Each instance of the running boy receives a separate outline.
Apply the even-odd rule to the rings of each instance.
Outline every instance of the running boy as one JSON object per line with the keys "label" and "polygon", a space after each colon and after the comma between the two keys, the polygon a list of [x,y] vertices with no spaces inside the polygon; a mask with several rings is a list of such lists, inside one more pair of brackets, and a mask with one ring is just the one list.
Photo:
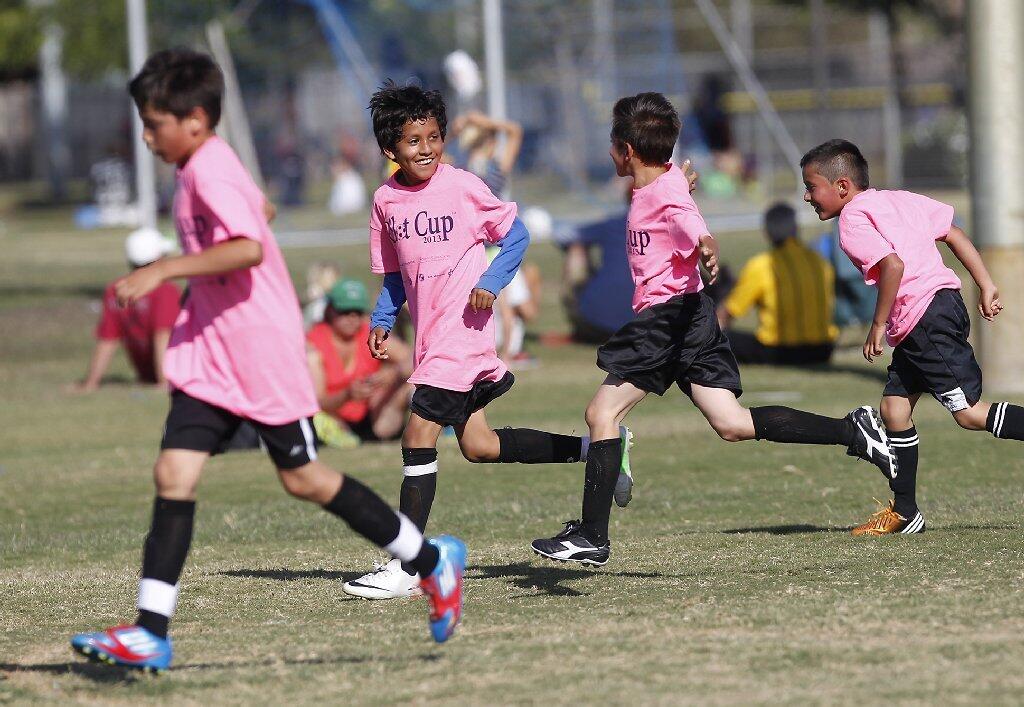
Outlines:
{"label": "running boy", "polygon": [[609,513],[622,443],[615,432],[627,413],[649,393],[661,395],[674,383],[687,394],[719,435],[728,442],[753,439],[790,443],[846,445],[848,454],[873,462],[887,475],[896,475],[896,461],[874,409],[865,405],[839,420],[780,406],[745,409],[737,400],[742,391],[736,360],[718,324],[712,300],[704,293],[698,265],[703,262],[713,280],[717,273],[718,246],[693,202],[683,173],[669,161],[682,125],[675,109],[662,94],[644,93],[618,100],[613,110],[610,154],[619,176],[633,176],[633,192],[627,223],[626,248],[635,286],[633,308],[637,315],[598,349],[598,366],[609,374],[585,411],[591,440],[587,457],[581,521],[570,521],[556,537],[534,540],[532,550],[546,558],[602,566],[610,558]]}
{"label": "running boy", "polygon": [[980,291],[979,312],[989,322],[1003,309],[997,290],[977,250],[963,231],[952,224],[954,207],[912,192],[870,189],[868,164],[856,146],[844,140],[831,140],[808,151],[800,161],[806,191],[804,197],[822,221],[839,216],[840,247],[861,271],[866,284],[878,287],[875,315],[862,351],[868,362],[882,354],[885,340],[894,348],[881,403],[881,415],[898,459],[899,475],[887,479],[895,498],[863,524],[853,529],[853,535],[915,534],[924,532],[926,525],[915,498],[919,438],[911,415],[923,392],[931,394],[951,412],[958,425],[969,430],[987,430],[998,438],[1024,440],[1024,408],[1005,402],[993,404],[982,401],[982,373],[968,341],[971,320],[960,293],[961,281],[944,263],[935,242],[942,240],[970,274]]}
{"label": "running boy", "polygon": [[438,643],[447,639],[460,617],[465,545],[448,535],[426,542],[414,524],[388,507],[376,494],[352,477],[343,477],[318,461],[310,417],[319,409],[305,362],[301,313],[284,261],[263,212],[264,197],[229,146],[213,133],[220,114],[224,78],[211,57],[186,49],[173,49],[152,55],[128,86],[144,124],[144,138],[151,151],[178,168],[174,215],[184,255],[138,269],[117,283],[115,292],[122,304],[131,304],[171,278],[188,277],[190,294],[171,334],[164,370],[173,392],[154,475],[156,494],[151,527],[145,543],[136,623],[72,637],[73,648],[91,659],[152,671],[168,669],[173,656],[167,628],[178,598],[178,582],[191,541],[197,484],[208,457],[246,419],[258,429],[285,489],[343,519],[358,533],[414,567],[423,578],[420,585],[431,599],[431,630]]}
{"label": "running boy", "polygon": [[[515,379],[496,354],[492,310],[495,297],[517,272],[530,237],[517,215],[516,203],[501,201],[477,176],[442,162],[446,132],[446,108],[439,92],[387,82],[369,101],[374,133],[382,153],[400,167],[375,193],[370,223],[370,251],[372,272],[385,275],[382,288],[373,316],[368,344],[375,358],[387,358],[387,337],[400,307],[407,299],[415,332],[414,369],[409,381],[417,386],[411,402],[411,415],[402,439],[403,473],[399,510],[423,530],[435,495],[438,465],[436,443],[443,427],[453,425],[464,457],[471,462],[563,463],[580,461],[586,454],[584,439],[529,429],[490,429],[483,408],[511,388]],[[409,596],[417,590],[412,568],[395,560],[344,586],[345,592],[371,600]],[[497,244],[501,250],[488,267],[484,243]],[[624,458],[616,461],[616,476]]]}

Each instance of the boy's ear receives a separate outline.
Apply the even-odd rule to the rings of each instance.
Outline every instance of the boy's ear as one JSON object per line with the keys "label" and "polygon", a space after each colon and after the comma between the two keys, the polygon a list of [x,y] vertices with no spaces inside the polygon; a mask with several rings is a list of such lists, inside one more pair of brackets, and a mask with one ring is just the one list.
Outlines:
{"label": "boy's ear", "polygon": [[390,160],[397,163],[397,160],[394,152],[385,148],[382,148],[382,153]]}
{"label": "boy's ear", "polygon": [[841,176],[835,183],[838,191],[841,198],[846,198],[853,190],[852,180],[845,176]]}
{"label": "boy's ear", "polygon": [[188,129],[194,133],[198,133],[209,129],[210,125],[210,121],[208,113],[200,106],[194,106],[183,119],[187,124]]}

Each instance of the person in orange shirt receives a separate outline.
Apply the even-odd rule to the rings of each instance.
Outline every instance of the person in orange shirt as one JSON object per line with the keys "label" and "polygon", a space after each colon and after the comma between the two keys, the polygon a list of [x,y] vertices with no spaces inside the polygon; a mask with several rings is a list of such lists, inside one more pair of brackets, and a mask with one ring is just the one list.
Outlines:
{"label": "person in orange shirt", "polygon": [[412,387],[407,381],[411,371],[412,356],[409,347],[397,339],[389,339],[389,360],[374,359],[365,343],[369,335],[369,295],[363,283],[352,279],[341,279],[328,292],[323,321],[313,326],[307,335],[308,364],[321,409],[335,418],[363,441],[395,440],[401,433],[405,423]]}

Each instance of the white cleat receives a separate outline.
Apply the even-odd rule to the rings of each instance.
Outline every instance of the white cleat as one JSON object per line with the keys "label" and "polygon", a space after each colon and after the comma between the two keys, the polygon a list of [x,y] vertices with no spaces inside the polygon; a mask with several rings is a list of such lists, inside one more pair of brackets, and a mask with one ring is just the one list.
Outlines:
{"label": "white cleat", "polygon": [[407,574],[402,568],[400,560],[396,558],[382,565],[376,564],[374,570],[356,579],[343,583],[343,591],[350,595],[366,599],[373,600],[416,597],[421,594],[418,576]]}

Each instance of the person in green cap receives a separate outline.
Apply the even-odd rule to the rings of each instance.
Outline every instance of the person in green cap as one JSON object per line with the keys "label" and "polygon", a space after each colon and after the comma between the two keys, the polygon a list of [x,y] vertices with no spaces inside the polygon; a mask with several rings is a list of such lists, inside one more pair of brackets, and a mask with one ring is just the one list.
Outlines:
{"label": "person in green cap", "polygon": [[[308,365],[322,412],[318,432],[329,445],[334,437],[337,446],[350,446],[355,440],[374,441],[395,439],[402,433],[413,387],[406,382],[411,372],[412,357],[410,348],[399,340],[389,340],[389,360],[374,359],[365,343],[369,335],[369,296],[364,283],[354,279],[339,279],[328,292],[323,321],[313,326],[307,335]],[[326,414],[350,432],[351,436],[340,433],[324,418]]]}

